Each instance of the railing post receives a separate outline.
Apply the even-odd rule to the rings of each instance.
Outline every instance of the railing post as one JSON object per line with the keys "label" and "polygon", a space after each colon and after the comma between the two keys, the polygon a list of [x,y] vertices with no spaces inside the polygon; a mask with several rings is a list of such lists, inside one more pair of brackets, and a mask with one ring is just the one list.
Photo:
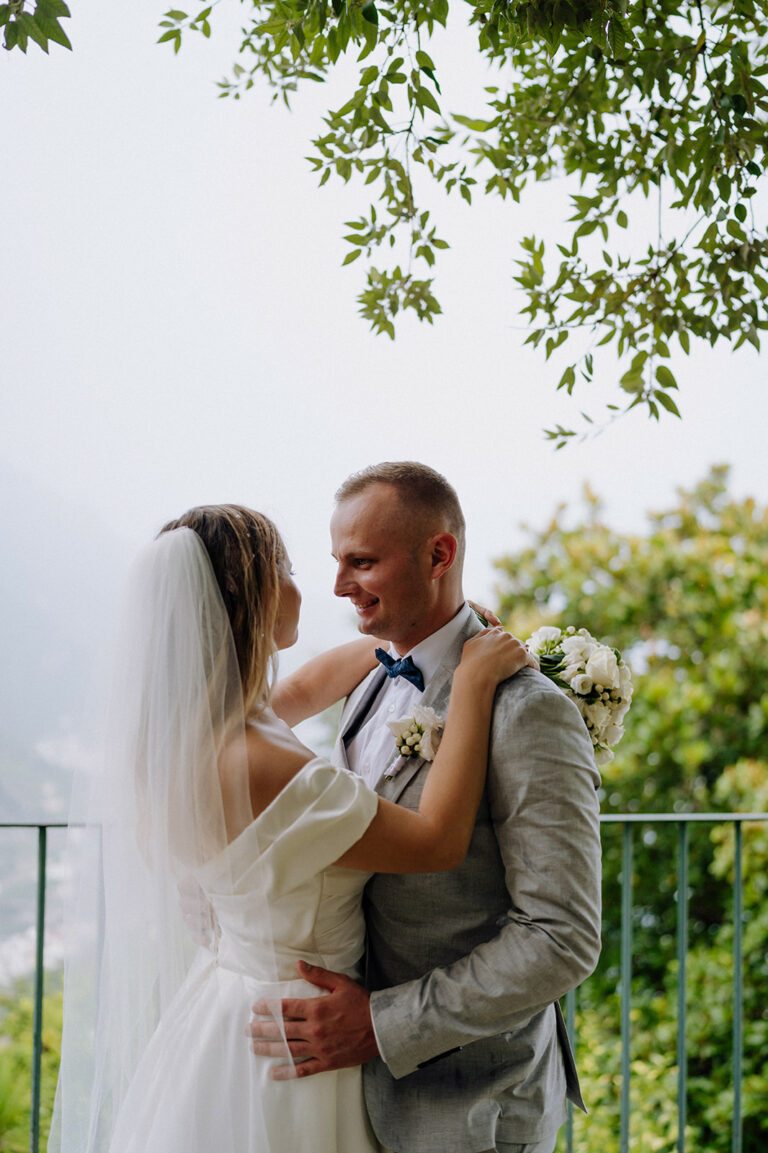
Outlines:
{"label": "railing post", "polygon": [[733,928],[734,937],[733,952],[733,1086],[733,1118],[732,1147],[733,1153],[742,1153],[742,1067],[743,1045],[742,932],[743,928],[742,855],[742,821],[734,820],[734,873]]}
{"label": "railing post", "polygon": [[688,823],[682,820],[678,827],[677,939],[678,964],[677,987],[677,1053],[678,1075],[677,1101],[678,1111],[678,1136],[677,1145],[678,1153],[685,1153],[685,1132],[687,1120],[687,1052],[686,1035],[687,1013],[687,968],[688,934]]}
{"label": "railing post", "polygon": [[30,1153],[38,1153],[40,1124],[42,1031],[44,970],[45,903],[46,893],[47,827],[38,826],[38,864],[37,887],[36,937],[34,992],[32,1088],[30,1139]]}
{"label": "railing post", "polygon": [[[575,1025],[576,989],[570,989],[566,996],[566,1028],[574,1054],[576,1049],[576,1030]],[[573,1141],[573,1102],[568,1101],[567,1106],[566,1129],[566,1148],[565,1153],[573,1153],[574,1146]]]}
{"label": "railing post", "polygon": [[620,1153],[629,1153],[631,1052],[630,1048],[632,935],[632,873],[633,863],[632,824],[626,821],[623,826],[621,899],[621,1078]]}

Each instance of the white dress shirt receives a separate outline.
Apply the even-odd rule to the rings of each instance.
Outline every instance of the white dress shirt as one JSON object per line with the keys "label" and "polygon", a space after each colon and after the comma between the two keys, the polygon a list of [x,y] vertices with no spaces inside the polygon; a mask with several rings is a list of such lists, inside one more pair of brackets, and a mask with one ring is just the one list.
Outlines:
{"label": "white dress shirt", "polygon": [[[381,776],[391,761],[395,751],[395,739],[386,722],[411,715],[413,708],[422,698],[422,691],[402,676],[394,678],[387,677],[384,686],[373,703],[366,718],[347,747],[347,757],[350,768],[364,779],[371,788],[375,788]],[[400,654],[392,645],[388,651],[396,660],[409,654],[423,676],[425,687],[436,673],[446,653],[469,619],[473,611],[466,602],[450,621],[411,649],[409,653]]]}

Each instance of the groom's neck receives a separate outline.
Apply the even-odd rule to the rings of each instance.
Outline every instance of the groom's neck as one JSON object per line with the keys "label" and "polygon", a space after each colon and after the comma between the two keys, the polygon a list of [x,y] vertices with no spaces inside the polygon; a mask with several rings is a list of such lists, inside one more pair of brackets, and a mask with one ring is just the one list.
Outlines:
{"label": "groom's neck", "polygon": [[406,654],[451,621],[460,610],[464,603],[463,593],[459,592],[455,598],[442,605],[436,607],[435,611],[399,639],[392,637],[388,638],[394,647],[401,656]]}

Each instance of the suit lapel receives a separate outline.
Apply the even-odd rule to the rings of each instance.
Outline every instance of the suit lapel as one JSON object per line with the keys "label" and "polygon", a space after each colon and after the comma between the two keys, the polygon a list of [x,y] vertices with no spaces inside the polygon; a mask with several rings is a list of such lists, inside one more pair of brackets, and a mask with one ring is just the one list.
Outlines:
{"label": "suit lapel", "polygon": [[348,743],[353,739],[366,717],[386,678],[386,671],[379,665],[350,695],[343,712],[335,749],[335,761],[347,769],[350,769],[346,751]]}

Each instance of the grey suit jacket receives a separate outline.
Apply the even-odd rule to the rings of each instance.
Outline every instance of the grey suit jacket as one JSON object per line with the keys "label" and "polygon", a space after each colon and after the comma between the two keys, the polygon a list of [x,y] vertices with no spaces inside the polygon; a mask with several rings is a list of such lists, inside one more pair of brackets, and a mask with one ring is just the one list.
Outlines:
{"label": "grey suit jacket", "polygon": [[[576,1072],[557,999],[588,976],[596,964],[600,945],[600,842],[596,791],[599,781],[588,734],[578,710],[547,678],[527,668],[498,688],[494,709],[487,783],[467,857],[461,867],[446,873],[413,875],[375,874],[365,893],[367,932],[366,982],[372,991],[371,1009],[382,1056],[364,1067],[365,1100],[377,1138],[397,1153],[478,1153],[501,1143],[532,1143],[553,1134],[565,1118],[567,1097],[583,1108]],[[416,810],[430,765],[419,758],[401,762],[393,741],[392,767],[400,768],[395,778],[378,786],[382,796]],[[383,681],[383,670],[375,670],[350,697],[342,717],[336,760],[346,765],[344,742],[355,733]],[[453,674],[466,638],[481,627],[472,619],[427,687],[421,702],[446,716]]]}

